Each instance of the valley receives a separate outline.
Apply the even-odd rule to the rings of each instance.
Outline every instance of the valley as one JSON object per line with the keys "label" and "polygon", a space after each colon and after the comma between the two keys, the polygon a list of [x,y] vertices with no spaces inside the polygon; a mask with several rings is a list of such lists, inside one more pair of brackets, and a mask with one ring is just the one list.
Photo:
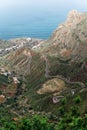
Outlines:
{"label": "valley", "polygon": [[[48,117],[48,118],[53,117],[53,121],[60,121],[64,114],[64,112],[67,113],[71,112],[71,108],[74,104],[76,106],[74,102],[75,99],[81,98],[82,102],[78,104],[78,108],[82,116],[87,113],[87,100],[86,102],[87,96],[87,13],[80,13],[74,10],[69,13],[67,20],[56,29],[48,40],[37,39],[31,38],[22,38],[7,40],[9,41],[0,40],[0,111],[1,115],[5,114],[7,116],[12,120],[15,116],[17,119],[36,114],[40,115],[44,115]],[[3,112],[2,111],[3,108]]]}

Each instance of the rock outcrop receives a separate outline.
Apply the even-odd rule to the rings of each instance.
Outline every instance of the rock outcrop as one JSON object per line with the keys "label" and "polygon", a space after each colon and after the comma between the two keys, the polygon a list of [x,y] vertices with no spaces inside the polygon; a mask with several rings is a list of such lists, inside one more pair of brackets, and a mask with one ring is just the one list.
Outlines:
{"label": "rock outcrop", "polygon": [[[59,26],[54,32],[50,38],[50,39],[47,40],[46,45],[45,43],[42,49],[42,51],[43,51],[47,52],[45,53],[51,56],[57,56],[65,58],[69,58],[73,57],[75,58],[76,56],[79,57],[75,59],[86,57],[87,55],[86,56],[87,44],[87,13],[79,13],[75,10],[71,11],[68,15],[68,17],[66,21],[67,22],[65,22],[60,25]],[[84,54],[83,52],[84,49]]]}

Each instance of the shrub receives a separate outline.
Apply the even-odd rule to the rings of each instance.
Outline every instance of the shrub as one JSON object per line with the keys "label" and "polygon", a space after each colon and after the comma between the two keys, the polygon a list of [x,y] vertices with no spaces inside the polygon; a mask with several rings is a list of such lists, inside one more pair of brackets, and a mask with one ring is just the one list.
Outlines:
{"label": "shrub", "polygon": [[74,102],[77,104],[81,103],[82,100],[80,96],[78,94],[78,96],[74,98]]}
{"label": "shrub", "polygon": [[61,100],[61,104],[64,105],[67,103],[67,99],[66,98],[62,98]]}
{"label": "shrub", "polygon": [[19,125],[19,130],[54,130],[54,124],[53,123],[49,123],[47,118],[45,117],[40,116],[36,115],[31,118],[29,119],[26,118],[22,120],[20,126]]}
{"label": "shrub", "polygon": [[65,114],[65,110],[64,107],[60,107],[59,109],[59,113],[61,116]]}

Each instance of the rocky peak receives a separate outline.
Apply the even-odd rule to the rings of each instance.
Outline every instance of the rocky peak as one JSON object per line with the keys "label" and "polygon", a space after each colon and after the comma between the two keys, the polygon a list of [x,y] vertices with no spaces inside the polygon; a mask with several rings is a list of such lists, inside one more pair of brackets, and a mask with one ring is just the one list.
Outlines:
{"label": "rocky peak", "polygon": [[[68,57],[66,58],[73,56],[77,55],[78,54],[76,53],[81,54],[82,51],[82,57],[83,55],[83,50],[86,51],[85,50],[87,49],[85,44],[87,43],[87,13],[80,13],[75,10],[73,10],[69,12],[68,16],[66,21],[60,25],[59,26],[54,32],[50,38],[47,42],[48,48],[46,46],[45,50],[50,50],[47,53],[51,55],[63,57]],[[80,46],[83,46],[84,48],[85,49],[81,49],[83,48]],[[79,50],[81,51],[78,51]]]}
{"label": "rocky peak", "polygon": [[81,22],[84,18],[84,17],[83,13],[79,13],[77,10],[73,10],[71,11],[70,11],[67,17],[67,19],[64,23],[60,24],[56,30],[66,27],[67,28],[75,28],[77,24]]}
{"label": "rocky peak", "polygon": [[75,27],[75,25],[79,23],[83,18],[82,13],[80,13],[76,10],[73,10],[69,12],[67,20],[65,23],[66,27]]}

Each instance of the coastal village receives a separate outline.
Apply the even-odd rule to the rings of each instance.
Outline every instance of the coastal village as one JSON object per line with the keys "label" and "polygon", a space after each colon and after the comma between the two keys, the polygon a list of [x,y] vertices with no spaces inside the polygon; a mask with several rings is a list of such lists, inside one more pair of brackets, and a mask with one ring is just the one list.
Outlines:
{"label": "coastal village", "polygon": [[[12,52],[16,50],[25,46],[29,47],[30,48],[36,50],[34,49],[40,48],[41,44],[43,44],[43,41],[45,40],[40,39],[26,38],[16,38],[18,39],[14,39],[7,41],[9,42],[5,44],[9,44],[10,42],[10,45],[7,45],[7,47],[0,48],[0,55],[6,54],[10,52]],[[4,44],[4,41],[3,42]]]}
{"label": "coastal village", "polygon": [[28,43],[33,39],[29,38],[25,38],[27,39],[21,39],[11,40],[9,41],[13,44],[11,46],[4,48],[0,49],[0,54],[6,54],[10,52],[18,49],[26,45],[26,43]]}
{"label": "coastal village", "polygon": [[[18,86],[20,83],[19,77],[17,77],[17,76],[14,72],[9,70],[6,68],[1,64],[0,67],[0,75],[1,79],[4,79],[2,80],[7,82],[6,83],[5,85],[4,81],[3,84],[1,80],[0,83],[1,81],[0,86],[0,104],[4,103],[7,99],[14,97],[17,92]],[[33,49],[37,49],[35,48],[39,47],[40,43],[42,43],[42,40],[35,39],[29,38],[21,38],[17,39],[14,39],[10,40],[10,43],[13,43],[9,46],[6,46],[0,49],[0,59],[6,54],[8,54],[19,49],[23,47],[27,47],[25,46],[29,45],[27,46]],[[31,45],[33,46],[28,46]]]}

